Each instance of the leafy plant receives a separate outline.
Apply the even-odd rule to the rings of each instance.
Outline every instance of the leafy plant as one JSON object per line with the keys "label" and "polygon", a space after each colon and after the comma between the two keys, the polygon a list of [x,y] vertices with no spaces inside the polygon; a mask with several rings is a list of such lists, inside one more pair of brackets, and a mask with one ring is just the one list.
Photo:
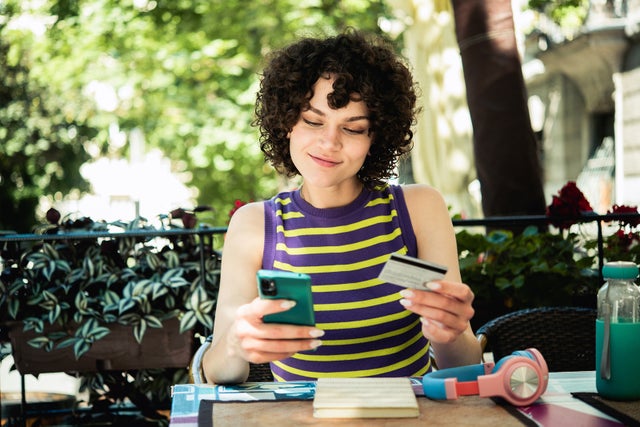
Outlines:
{"label": "leafy plant", "polygon": [[[508,230],[494,230],[487,234],[473,234],[464,229],[456,234],[462,279],[471,287],[475,295],[476,315],[473,320],[474,329],[492,318],[510,311],[530,307],[572,305],[595,306],[595,296],[601,284],[598,268],[598,235],[588,233],[580,223],[601,220],[574,182],[569,181],[553,198],[547,209],[548,224],[554,226],[549,229],[531,225],[518,234]],[[640,238],[636,229],[640,221],[637,207],[615,205],[607,215],[628,215],[622,219],[612,219],[619,224],[618,230],[603,237],[602,248],[603,260],[622,260],[640,262]]]}
{"label": "leafy plant", "polygon": [[[195,213],[179,209],[161,218],[162,225],[158,230],[142,218],[129,222],[96,222],[86,217],[59,221],[61,215],[53,209],[46,214],[50,223],[40,227],[38,231],[42,238],[31,245],[6,242],[0,255],[4,266],[0,282],[0,325],[19,322],[25,331],[33,331],[37,334],[27,344],[49,351],[71,347],[77,360],[87,353],[94,343],[109,335],[114,324],[130,326],[135,339],[140,344],[149,328],[162,328],[165,321],[174,318],[180,320],[180,332],[190,331],[195,335],[203,335],[212,330],[219,277],[219,255],[213,248],[212,234],[188,232],[196,225]],[[83,374],[83,385],[92,391],[92,403],[102,400],[113,403],[127,397],[143,406],[152,406],[150,401],[168,397],[167,382],[186,382],[186,369],[175,370],[142,370],[123,376],[112,373]],[[148,396],[146,402],[140,396]]]}
{"label": "leafy plant", "polygon": [[[605,240],[604,245],[604,249],[606,256],[609,260],[640,262],[640,236],[637,231],[637,228],[640,224],[640,217],[618,220],[618,229]],[[638,214],[637,207],[622,205],[614,205],[607,214]]]}
{"label": "leafy plant", "polygon": [[472,234],[465,230],[458,232],[457,237],[461,272],[463,281],[469,285],[476,296],[477,326],[498,315],[525,307],[569,305],[583,305],[584,300],[594,296],[599,286],[599,275],[594,268],[595,254],[581,249],[580,239],[578,235],[570,233],[565,236],[540,230],[534,226],[528,226],[520,235],[506,230],[495,230],[486,235]]}

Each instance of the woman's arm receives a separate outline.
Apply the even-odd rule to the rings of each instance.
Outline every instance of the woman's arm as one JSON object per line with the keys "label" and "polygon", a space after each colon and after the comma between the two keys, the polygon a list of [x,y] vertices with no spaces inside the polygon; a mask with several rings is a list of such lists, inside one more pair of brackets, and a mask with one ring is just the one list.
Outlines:
{"label": "woman's arm", "polygon": [[241,306],[249,303],[256,298],[255,274],[261,265],[264,231],[263,209],[258,202],[244,206],[236,211],[231,220],[225,237],[223,250],[219,292],[217,301],[212,344],[203,357],[203,370],[209,383],[232,383],[245,381],[249,372],[249,365],[236,348],[234,328],[236,313]]}
{"label": "woman's arm", "polygon": [[407,205],[416,237],[419,258],[448,266],[448,271],[444,279],[434,282],[430,286],[432,291],[402,290],[403,304],[408,309],[420,315],[423,323],[423,334],[431,341],[438,367],[442,368],[480,363],[481,359],[481,348],[472,330],[469,322],[474,313],[472,305],[474,296],[470,288],[461,282],[455,233],[447,207],[440,193],[434,189],[425,185],[411,185],[403,187]]}
{"label": "woman's arm", "polygon": [[283,311],[291,308],[290,302],[283,300],[259,300],[257,290],[256,273],[262,266],[262,259],[264,244],[264,203],[251,203],[240,208],[233,216],[226,235],[223,250],[219,293],[217,302],[212,344],[203,357],[203,369],[208,383],[238,383],[246,380],[249,373],[248,362],[259,363],[282,359],[300,351],[317,347],[320,343],[316,338],[322,335],[322,331],[309,327],[262,323],[262,317],[266,314]]}

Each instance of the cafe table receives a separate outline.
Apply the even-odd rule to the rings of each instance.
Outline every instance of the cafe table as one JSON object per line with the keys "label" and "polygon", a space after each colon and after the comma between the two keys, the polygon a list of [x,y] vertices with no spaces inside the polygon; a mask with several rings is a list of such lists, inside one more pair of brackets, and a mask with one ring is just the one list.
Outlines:
{"label": "cafe table", "polygon": [[[311,401],[256,402],[250,403],[214,403],[215,408],[212,412],[212,426],[259,426],[272,425],[281,427],[308,426],[390,426],[406,427],[432,425],[453,426],[484,426],[497,427],[522,426],[523,424],[503,407],[496,404],[490,399],[486,399],[475,396],[468,396],[458,401],[437,402],[422,397],[418,398],[420,417],[408,418],[362,418],[358,419],[322,418],[314,418]],[[208,411],[202,411],[203,418],[208,415]]]}
{"label": "cafe table", "polygon": [[[418,395],[420,415],[413,418],[381,418],[339,419],[317,418],[313,417],[313,400],[264,400],[245,402],[215,401],[206,395],[216,386],[202,385],[194,386],[195,393],[190,396],[186,395],[177,397],[193,404],[191,411],[184,409],[176,410],[177,404],[172,407],[171,427],[271,426],[383,426],[489,426],[493,427],[529,425],[534,426],[561,426],[614,427],[625,425],[581,400],[572,397],[573,392],[595,393],[595,372],[578,372],[551,373],[547,390],[539,400],[527,407],[519,408],[509,405],[498,399],[464,396],[456,400],[436,401]],[[198,397],[198,391],[206,393]]]}

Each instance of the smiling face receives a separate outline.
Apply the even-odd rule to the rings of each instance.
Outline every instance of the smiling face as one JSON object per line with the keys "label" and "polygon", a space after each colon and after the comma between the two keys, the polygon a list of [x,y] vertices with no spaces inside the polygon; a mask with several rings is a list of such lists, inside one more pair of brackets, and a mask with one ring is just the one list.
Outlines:
{"label": "smiling face", "polygon": [[311,108],[302,112],[299,119],[290,132],[290,146],[291,158],[304,180],[305,187],[326,189],[360,191],[361,185],[356,175],[362,166],[368,154],[372,141],[367,106],[361,101],[351,101],[344,108],[333,109],[328,105],[327,97],[332,91],[333,79],[320,77],[313,88],[314,94],[309,103]]}

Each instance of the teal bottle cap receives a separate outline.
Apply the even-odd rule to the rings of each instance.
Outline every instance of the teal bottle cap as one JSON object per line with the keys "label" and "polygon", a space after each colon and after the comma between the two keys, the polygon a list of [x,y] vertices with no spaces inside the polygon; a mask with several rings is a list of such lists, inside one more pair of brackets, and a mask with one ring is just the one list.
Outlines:
{"label": "teal bottle cap", "polygon": [[607,262],[603,267],[602,273],[604,278],[619,279],[634,279],[638,277],[639,271],[638,265],[632,262],[626,261],[615,261],[611,262]]}

